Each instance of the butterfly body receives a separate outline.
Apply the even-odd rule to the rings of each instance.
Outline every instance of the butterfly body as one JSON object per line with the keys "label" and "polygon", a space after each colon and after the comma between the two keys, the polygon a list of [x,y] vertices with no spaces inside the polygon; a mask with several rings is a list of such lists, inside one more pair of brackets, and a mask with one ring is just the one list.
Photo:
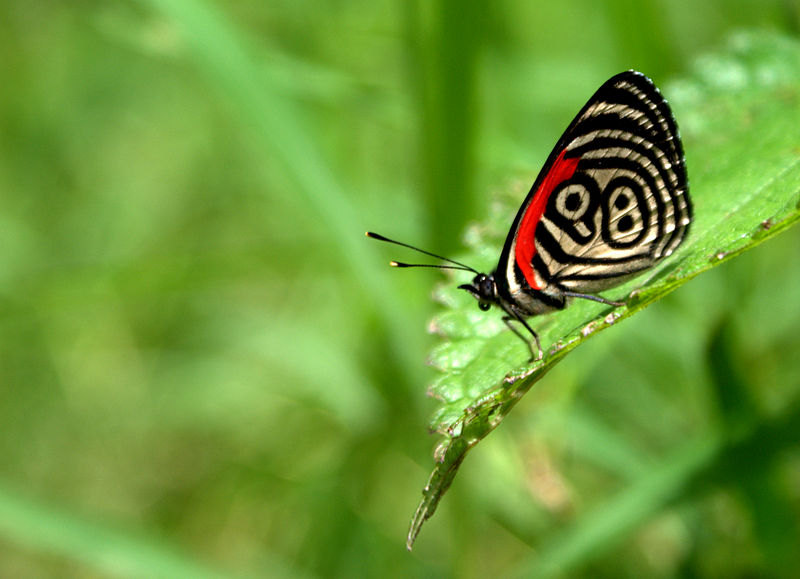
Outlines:
{"label": "butterfly body", "polygon": [[531,349],[533,357],[542,357],[538,337],[526,322],[526,318],[565,308],[570,298],[584,298],[612,305],[621,305],[593,294],[620,285],[670,255],[684,240],[693,217],[681,142],[670,108],[650,79],[636,71],[626,71],[611,78],[596,91],[559,139],[513,221],[494,272],[482,274],[467,266],[442,257],[457,266],[438,266],[469,270],[476,274],[471,283],[458,286],[476,297],[482,310],[498,304],[505,313],[504,321],[517,335],[530,344],[511,322],[521,323],[535,339],[537,350]]}
{"label": "butterfly body", "polygon": [[474,295],[479,302],[480,309],[487,310],[494,304],[501,307],[510,314],[514,313],[526,317],[530,317],[566,308],[566,295],[557,292],[551,293],[533,289],[529,287],[525,289],[520,288],[513,292],[504,281],[493,272],[492,274],[479,274],[474,277],[471,284],[460,285],[458,289],[463,289]]}

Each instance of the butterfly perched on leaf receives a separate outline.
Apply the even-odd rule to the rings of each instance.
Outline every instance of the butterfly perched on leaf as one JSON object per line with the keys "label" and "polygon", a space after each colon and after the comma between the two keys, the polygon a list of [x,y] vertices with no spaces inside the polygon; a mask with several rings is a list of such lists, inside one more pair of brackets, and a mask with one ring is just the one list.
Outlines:
{"label": "butterfly perched on leaf", "polygon": [[[570,298],[588,299],[611,305],[623,305],[595,294],[627,281],[673,253],[686,237],[693,217],[683,152],[676,124],[669,106],[649,77],[635,71],[625,71],[609,79],[593,95],[561,136],[513,220],[495,270],[486,275],[467,265],[368,231],[369,237],[406,247],[445,261],[452,265],[433,265],[392,262],[396,267],[432,267],[472,271],[475,275],[471,283],[458,286],[475,297],[483,311],[496,304],[504,311],[504,323],[528,344],[533,358],[541,358],[542,351],[538,336],[525,319],[567,306]],[[532,344],[513,323],[519,323],[533,336]]]}

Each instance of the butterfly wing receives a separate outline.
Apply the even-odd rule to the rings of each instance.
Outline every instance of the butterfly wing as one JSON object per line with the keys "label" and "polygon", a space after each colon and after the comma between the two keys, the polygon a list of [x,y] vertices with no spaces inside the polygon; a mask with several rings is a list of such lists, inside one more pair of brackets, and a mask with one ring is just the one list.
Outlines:
{"label": "butterfly wing", "polygon": [[557,295],[562,292],[592,293],[618,285],[673,252],[686,237],[692,216],[683,152],[676,125],[668,105],[650,79],[636,71],[627,71],[613,77],[601,86],[576,117],[559,140],[519,211],[507,238],[496,273],[500,289],[515,301],[534,290]]}

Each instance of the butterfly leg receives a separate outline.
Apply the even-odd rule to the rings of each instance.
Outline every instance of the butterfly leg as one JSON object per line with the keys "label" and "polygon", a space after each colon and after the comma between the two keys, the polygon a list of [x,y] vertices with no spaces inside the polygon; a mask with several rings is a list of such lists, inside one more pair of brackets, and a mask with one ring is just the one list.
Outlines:
{"label": "butterfly leg", "polygon": [[608,305],[617,306],[621,306],[626,304],[623,302],[617,302],[608,300],[599,296],[565,291],[563,295],[567,297],[579,298],[594,301]]}
{"label": "butterfly leg", "polygon": [[[531,361],[537,361],[542,359],[543,354],[539,338],[535,331],[527,324],[524,319],[518,316],[505,315],[502,319],[505,324],[522,340],[527,344],[531,353]],[[529,339],[527,339],[511,322],[513,321],[518,321],[529,331],[533,338],[537,352],[534,352],[533,345]]]}

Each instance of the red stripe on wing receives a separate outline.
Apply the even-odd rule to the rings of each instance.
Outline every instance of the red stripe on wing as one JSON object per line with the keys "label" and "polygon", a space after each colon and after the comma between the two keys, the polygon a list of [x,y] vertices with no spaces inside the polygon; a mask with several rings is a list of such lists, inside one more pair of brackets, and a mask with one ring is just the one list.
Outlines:
{"label": "red stripe on wing", "polygon": [[559,185],[572,177],[576,170],[580,158],[565,158],[566,149],[559,154],[535,193],[521,221],[516,238],[515,253],[516,262],[531,288],[538,290],[542,289],[537,282],[532,266],[532,258],[536,254],[535,239],[535,230],[543,214],[551,193]]}

